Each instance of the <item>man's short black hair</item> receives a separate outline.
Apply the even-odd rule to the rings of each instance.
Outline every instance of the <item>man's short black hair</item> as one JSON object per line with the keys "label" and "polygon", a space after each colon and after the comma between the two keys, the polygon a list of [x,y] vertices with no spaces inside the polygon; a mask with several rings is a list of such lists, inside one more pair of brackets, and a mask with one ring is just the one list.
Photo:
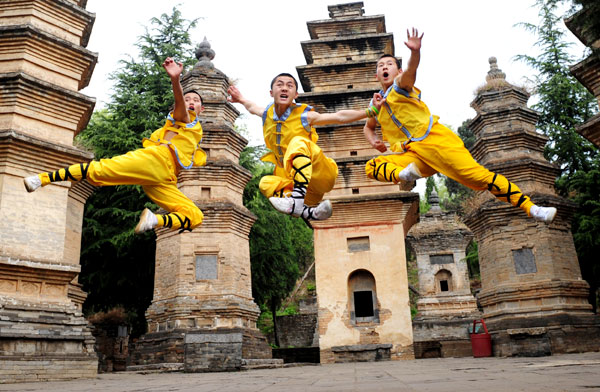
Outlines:
{"label": "man's short black hair", "polygon": [[377,61],[378,63],[381,59],[389,57],[394,59],[396,62],[398,69],[402,69],[402,65],[400,60],[394,56],[390,54],[382,54]]}
{"label": "man's short black hair", "polygon": [[189,93],[193,93],[197,94],[200,98],[202,105],[204,104],[204,101],[200,93],[195,89],[186,89],[183,94],[184,96]]}
{"label": "man's short black hair", "polygon": [[298,89],[298,83],[294,76],[288,73],[281,73],[279,74],[273,78],[273,79],[270,86],[271,88],[272,89],[275,82],[278,77],[283,76],[289,77],[293,79],[296,89],[297,91]]}

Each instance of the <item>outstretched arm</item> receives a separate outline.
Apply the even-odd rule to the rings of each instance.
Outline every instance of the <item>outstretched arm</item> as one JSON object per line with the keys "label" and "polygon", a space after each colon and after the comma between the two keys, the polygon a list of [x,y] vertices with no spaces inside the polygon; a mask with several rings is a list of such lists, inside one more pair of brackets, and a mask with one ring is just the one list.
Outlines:
{"label": "outstretched arm", "polygon": [[413,28],[411,34],[407,29],[407,40],[404,44],[412,51],[406,68],[396,79],[396,84],[401,88],[407,91],[411,91],[416,81],[416,74],[420,61],[420,55],[421,41],[424,33],[419,36],[417,29]]}
{"label": "outstretched arm", "polygon": [[[333,124],[344,124],[349,123],[363,119],[367,117],[367,113],[369,109],[365,110],[343,110],[333,113],[320,113],[312,111],[307,114],[308,121],[311,126]],[[378,112],[385,100],[379,93],[375,93],[373,97],[373,105]]]}
{"label": "outstretched arm", "polygon": [[227,100],[232,103],[241,103],[246,109],[250,113],[254,115],[261,116],[263,115],[265,108],[256,104],[253,102],[244,98],[238,88],[232,85],[228,89],[228,93],[230,95]]}
{"label": "outstretched arm", "polygon": [[183,64],[175,61],[168,56],[162,64],[171,80],[175,104],[173,112],[173,118],[177,121],[187,123],[191,121],[185,105],[182,87],[180,81],[180,76],[183,69]]}

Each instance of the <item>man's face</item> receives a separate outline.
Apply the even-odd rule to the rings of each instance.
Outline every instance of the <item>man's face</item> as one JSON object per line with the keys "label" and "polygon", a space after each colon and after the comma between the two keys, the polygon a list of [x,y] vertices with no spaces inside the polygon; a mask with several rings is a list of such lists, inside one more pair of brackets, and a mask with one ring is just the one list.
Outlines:
{"label": "man's face", "polygon": [[402,69],[398,69],[398,67],[395,59],[391,57],[385,57],[380,59],[377,63],[376,78],[381,85],[386,88],[392,84],[394,80],[398,75],[402,73]]}
{"label": "man's face", "polygon": [[278,105],[291,105],[298,95],[297,89],[293,78],[286,76],[280,76],[276,78],[270,93],[274,99],[274,103]]}
{"label": "man's face", "polygon": [[193,111],[197,114],[201,113],[204,109],[200,96],[194,92],[190,92],[186,94],[185,93],[184,98],[185,104],[187,109]]}

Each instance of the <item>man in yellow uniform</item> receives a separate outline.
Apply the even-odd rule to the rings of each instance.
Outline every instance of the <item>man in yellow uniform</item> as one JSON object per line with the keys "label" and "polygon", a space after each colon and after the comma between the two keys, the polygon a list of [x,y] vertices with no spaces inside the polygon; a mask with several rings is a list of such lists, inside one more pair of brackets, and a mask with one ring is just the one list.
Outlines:
{"label": "man in yellow uniform", "polygon": [[[325,156],[317,145],[318,135],[313,127],[318,125],[350,123],[374,114],[373,109],[359,110],[343,110],[329,114],[321,114],[313,110],[311,106],[294,102],[298,95],[298,85],[296,80],[291,74],[281,73],[272,80],[270,93],[274,101],[265,108],[247,100],[235,86],[229,86],[229,102],[240,103],[252,114],[262,117],[265,143],[270,152],[264,156],[261,160],[275,164],[273,175],[264,176],[259,183],[260,192],[269,199],[274,208],[281,212],[309,220],[324,220],[331,216],[332,208],[329,200],[321,202],[325,194],[332,189],[338,174],[337,166],[334,160]],[[376,111],[381,105],[381,95],[375,94],[373,102]]]}
{"label": "man in yellow uniform", "polygon": [[368,119],[364,128],[365,136],[372,146],[380,152],[385,152],[388,147],[375,135],[375,127],[380,124],[384,141],[389,141],[391,150],[397,154],[380,156],[369,161],[366,165],[366,173],[368,177],[381,181],[391,182],[412,181],[422,177],[427,177],[439,172],[474,190],[489,190],[498,198],[520,208],[530,216],[537,220],[549,223],[554,219],[557,211],[555,207],[540,207],[533,204],[528,196],[524,195],[516,185],[510,182],[503,176],[488,170],[476,162],[457,135],[449,129],[438,122],[439,117],[431,114],[428,108],[421,99],[421,91],[415,87],[416,73],[420,60],[420,51],[423,34],[419,35],[417,30],[413,28],[412,33],[407,32],[408,39],[405,45],[410,49],[411,53],[406,69],[402,70],[397,59],[390,55],[382,55],[377,63],[376,77],[382,87],[381,93],[385,101],[377,117]]}
{"label": "man in yellow uniform", "polygon": [[153,133],[150,138],[143,140],[143,148],[113,158],[72,165],[54,172],[46,172],[25,178],[24,183],[28,193],[56,181],[78,181],[85,179],[94,186],[124,185],[141,185],[144,191],[151,200],[169,213],[162,215],[155,214],[144,208],[134,232],[139,233],[158,227],[165,227],[182,232],[186,230],[190,231],[202,223],[203,215],[199,208],[177,188],[177,175],[181,169],[189,169],[194,166],[203,166],[206,162],[206,155],[199,145],[202,138],[202,129],[198,116],[204,109],[201,96],[195,91],[183,92],[180,82],[180,76],[184,64],[175,62],[172,58],[167,58],[163,65],[172,82],[175,103],[173,112],[168,115],[165,125]]}

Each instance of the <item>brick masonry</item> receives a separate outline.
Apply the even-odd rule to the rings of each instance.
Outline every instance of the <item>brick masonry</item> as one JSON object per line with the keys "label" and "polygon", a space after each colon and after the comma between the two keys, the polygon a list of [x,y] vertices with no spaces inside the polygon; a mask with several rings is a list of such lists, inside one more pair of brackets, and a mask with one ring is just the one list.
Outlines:
{"label": "brick masonry", "polygon": [[480,89],[472,104],[478,115],[469,123],[477,139],[471,151],[474,157],[492,171],[499,172],[518,185],[536,204],[557,207],[558,213],[552,224],[537,222],[528,217],[520,210],[495,199],[489,192],[482,192],[470,200],[465,222],[474,233],[478,242],[482,288],[478,296],[493,343],[493,354],[498,356],[539,355],[596,350],[600,347],[599,318],[591,312],[591,306],[588,301],[589,286],[582,280],[570,226],[575,204],[555,194],[554,183],[558,168],[546,161],[542,153],[547,138],[534,130],[538,114],[527,107],[528,93],[522,89],[506,82],[504,73],[498,68],[495,58],[490,58],[490,70],[486,78],[487,84]]}
{"label": "brick masonry", "polygon": [[[0,381],[7,382],[58,380],[96,376],[98,363],[91,331],[80,310],[86,296],[78,282],[82,219],[84,203],[94,189],[84,182],[75,185],[68,182],[57,183],[27,195],[22,178],[43,171],[55,170],[73,163],[89,161],[94,155],[73,145],[74,137],[86,127],[96,100],[77,92],[88,84],[98,55],[85,49],[95,16],[85,10],[85,1],[59,1],[45,2],[26,0],[0,2],[0,99],[3,109],[0,114],[0,264]],[[55,53],[63,53],[63,58],[59,60]]]}

